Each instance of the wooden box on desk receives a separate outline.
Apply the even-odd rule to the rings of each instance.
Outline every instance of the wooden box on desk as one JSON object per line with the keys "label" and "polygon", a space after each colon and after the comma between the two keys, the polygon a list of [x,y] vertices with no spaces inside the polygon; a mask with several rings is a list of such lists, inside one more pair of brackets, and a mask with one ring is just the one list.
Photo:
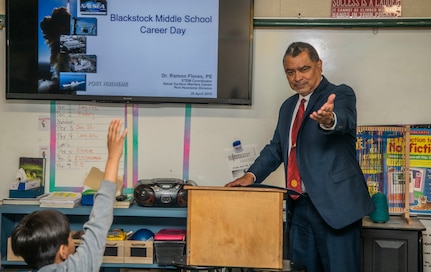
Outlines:
{"label": "wooden box on desk", "polygon": [[10,261],[24,261],[24,259],[20,256],[16,256],[13,252],[11,244],[11,238],[9,237],[7,241],[7,260]]}
{"label": "wooden box on desk", "polygon": [[[124,259],[125,241],[121,240],[107,240],[104,253],[103,260],[104,263],[124,263]],[[73,239],[73,241],[75,245],[75,247],[77,247],[82,243],[82,239]]]}
{"label": "wooden box on desk", "polygon": [[255,268],[268,268],[281,269],[283,256],[282,252],[283,230],[283,202],[285,190],[274,188],[229,187],[186,186],[188,194],[187,241],[186,261],[188,265]]}
{"label": "wooden box on desk", "polygon": [[103,260],[104,263],[124,263],[124,261],[125,241],[121,240],[107,240],[104,253]]}
{"label": "wooden box on desk", "polygon": [[125,240],[125,247],[124,262],[127,263],[150,264],[153,264],[153,241],[143,241],[129,240]]}

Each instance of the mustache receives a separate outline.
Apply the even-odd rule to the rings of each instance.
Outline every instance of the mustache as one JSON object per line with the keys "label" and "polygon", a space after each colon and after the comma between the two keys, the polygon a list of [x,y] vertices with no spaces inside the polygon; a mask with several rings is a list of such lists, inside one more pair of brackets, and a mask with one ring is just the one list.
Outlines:
{"label": "mustache", "polygon": [[304,80],[302,80],[298,82],[294,82],[292,83],[293,87],[301,87],[307,85],[308,81]]}

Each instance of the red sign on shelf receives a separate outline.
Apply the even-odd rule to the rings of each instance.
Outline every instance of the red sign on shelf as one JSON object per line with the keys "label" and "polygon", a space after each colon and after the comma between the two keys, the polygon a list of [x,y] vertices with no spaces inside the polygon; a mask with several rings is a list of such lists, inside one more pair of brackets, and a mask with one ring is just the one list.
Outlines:
{"label": "red sign on shelf", "polygon": [[401,17],[401,0],[332,0],[331,13],[331,18],[366,18],[389,17]]}

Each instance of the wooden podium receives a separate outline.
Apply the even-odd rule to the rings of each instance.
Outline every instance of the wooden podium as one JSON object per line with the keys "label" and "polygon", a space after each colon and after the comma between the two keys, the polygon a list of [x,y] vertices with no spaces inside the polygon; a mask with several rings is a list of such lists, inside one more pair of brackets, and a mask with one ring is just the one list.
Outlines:
{"label": "wooden podium", "polygon": [[268,188],[233,187],[186,186],[188,193],[187,241],[186,261],[187,265],[204,266],[258,268],[281,269],[283,256],[282,248],[283,236],[283,205],[284,189]]}

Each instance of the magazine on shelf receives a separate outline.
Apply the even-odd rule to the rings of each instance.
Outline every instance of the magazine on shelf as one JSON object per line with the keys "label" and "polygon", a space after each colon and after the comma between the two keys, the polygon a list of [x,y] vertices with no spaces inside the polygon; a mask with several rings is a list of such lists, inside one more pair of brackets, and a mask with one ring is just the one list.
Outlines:
{"label": "magazine on shelf", "polygon": [[53,192],[51,193],[45,197],[40,200],[40,207],[55,207],[72,208],[77,206],[80,205],[82,196],[81,193],[71,192]]}

